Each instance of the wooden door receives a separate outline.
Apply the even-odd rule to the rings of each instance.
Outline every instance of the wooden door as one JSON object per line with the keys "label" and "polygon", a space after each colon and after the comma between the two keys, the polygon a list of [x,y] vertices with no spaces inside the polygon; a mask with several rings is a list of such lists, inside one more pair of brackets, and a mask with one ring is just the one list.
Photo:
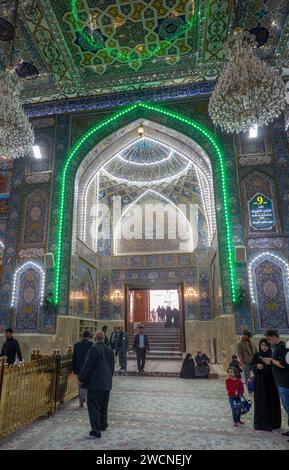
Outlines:
{"label": "wooden door", "polygon": [[145,289],[134,289],[134,301],[133,318],[133,322],[136,323],[147,323],[149,320],[149,291]]}

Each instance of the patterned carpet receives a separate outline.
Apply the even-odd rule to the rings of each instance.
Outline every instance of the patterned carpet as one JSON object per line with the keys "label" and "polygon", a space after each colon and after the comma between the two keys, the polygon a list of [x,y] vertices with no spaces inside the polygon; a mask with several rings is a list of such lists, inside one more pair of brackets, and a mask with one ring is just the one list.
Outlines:
{"label": "patterned carpet", "polygon": [[[241,428],[233,428],[223,380],[186,380],[171,378],[127,377],[115,377],[110,407],[109,429],[103,433],[101,440],[93,441],[86,439],[89,429],[87,410],[78,408],[78,401],[74,400],[63,406],[54,417],[40,419],[13,435],[0,441],[0,450],[9,449],[93,449],[97,450],[120,449],[138,449],[145,450],[160,449],[164,450],[183,449],[285,449],[289,450],[288,438],[282,437],[279,432],[268,433],[256,432],[252,429],[253,412],[245,417],[246,425]],[[282,428],[286,429],[285,415]]]}

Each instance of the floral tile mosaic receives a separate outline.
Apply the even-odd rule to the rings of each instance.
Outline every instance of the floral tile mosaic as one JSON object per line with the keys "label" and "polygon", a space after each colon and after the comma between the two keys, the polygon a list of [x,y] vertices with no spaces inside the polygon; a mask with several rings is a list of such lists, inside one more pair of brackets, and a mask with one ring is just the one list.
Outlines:
{"label": "floral tile mosaic", "polygon": [[[289,450],[289,442],[276,431],[272,433],[255,432],[252,427],[253,412],[245,416],[246,425],[241,428],[233,428],[223,380],[185,380],[174,378],[134,377],[115,377],[110,406],[109,429],[103,433],[101,440],[93,441],[86,439],[89,429],[87,410],[78,408],[78,401],[74,400],[64,405],[54,417],[40,419],[11,436],[0,441],[0,450],[26,450],[55,449],[104,450],[115,449],[119,450],[136,449],[144,450],[205,449],[222,449]],[[286,420],[284,415],[283,429],[286,429]]]}

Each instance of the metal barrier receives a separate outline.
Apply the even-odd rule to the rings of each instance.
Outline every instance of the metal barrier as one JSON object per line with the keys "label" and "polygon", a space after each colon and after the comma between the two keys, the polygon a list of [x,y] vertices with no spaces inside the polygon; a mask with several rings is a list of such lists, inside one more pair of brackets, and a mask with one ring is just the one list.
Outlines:
{"label": "metal barrier", "polygon": [[5,358],[0,358],[0,437],[4,437],[43,415],[51,415],[55,413],[58,405],[75,397],[78,395],[78,390],[76,378],[72,373],[72,354],[61,354],[57,351],[51,356],[42,356],[38,354],[39,358],[35,359],[28,363],[22,363],[9,366],[5,362]]}

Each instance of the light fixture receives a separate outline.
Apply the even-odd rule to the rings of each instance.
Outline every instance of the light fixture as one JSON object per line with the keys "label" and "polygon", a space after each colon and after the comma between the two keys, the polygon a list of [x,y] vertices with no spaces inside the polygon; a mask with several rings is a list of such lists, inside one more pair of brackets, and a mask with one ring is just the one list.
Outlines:
{"label": "light fixture", "polygon": [[197,298],[199,297],[198,294],[193,287],[188,287],[185,292],[184,296],[187,297],[192,297]]}
{"label": "light fixture", "polygon": [[249,138],[257,138],[258,134],[258,127],[259,126],[256,125],[252,126],[249,130]]}
{"label": "light fixture", "polygon": [[33,148],[32,146],[33,150],[35,159],[41,159],[42,157],[40,147],[37,145],[33,145]]}
{"label": "light fixture", "polygon": [[257,125],[261,127],[265,126],[276,119],[282,112],[285,106],[285,86],[282,78],[278,71],[260,59],[256,53],[257,49],[256,42],[250,33],[239,28],[234,33],[230,41],[227,55],[228,60],[223,71],[220,75],[209,102],[209,114],[214,124],[219,127],[224,131],[230,133],[245,131],[249,130],[253,126]]}
{"label": "light fixture", "polygon": [[138,128],[138,134],[141,139],[144,135],[144,129],[143,125],[140,125]]}
{"label": "light fixture", "polygon": [[[34,135],[32,127],[27,117],[24,112],[20,99],[21,87],[19,79],[14,72],[14,68],[12,64],[13,60],[13,53],[15,46],[15,42],[16,32],[11,42],[10,63],[6,70],[0,70],[0,157],[6,157],[14,159],[20,157],[24,157],[30,150],[34,140]],[[14,29],[16,30],[19,4],[19,0],[16,0],[14,12]]]}
{"label": "light fixture", "polygon": [[19,97],[20,93],[20,86],[19,79],[14,75],[14,71],[10,70],[0,71],[0,157],[13,158],[24,157],[30,150],[34,140],[34,136],[31,124],[25,114]]}

